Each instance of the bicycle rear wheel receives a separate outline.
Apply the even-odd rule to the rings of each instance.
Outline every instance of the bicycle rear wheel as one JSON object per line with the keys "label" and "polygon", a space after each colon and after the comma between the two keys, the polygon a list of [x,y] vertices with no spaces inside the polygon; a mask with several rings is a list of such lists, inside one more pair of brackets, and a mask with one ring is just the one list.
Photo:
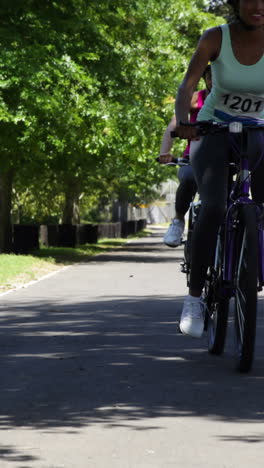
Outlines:
{"label": "bicycle rear wheel", "polygon": [[239,208],[238,217],[238,229],[236,247],[236,259],[234,279],[235,293],[235,308],[234,312],[235,318],[235,343],[236,363],[237,369],[241,372],[248,372],[251,368],[254,356],[256,327],[257,305],[258,258],[258,238],[256,209],[254,205],[244,205]]}
{"label": "bicycle rear wheel", "polygon": [[196,202],[192,201],[190,205],[188,219],[188,227],[187,238],[184,244],[184,261],[185,271],[186,275],[187,287],[190,287],[190,280],[191,260],[192,238],[193,235],[194,225],[198,217],[201,205],[201,201]]}
{"label": "bicycle rear wheel", "polygon": [[189,210],[188,223],[188,227],[187,238],[184,244],[184,262],[186,277],[187,287],[191,286],[190,285],[190,273],[191,253],[191,247],[193,228],[193,217],[191,207]]}
{"label": "bicycle rear wheel", "polygon": [[223,245],[222,234],[219,235],[216,250],[215,266],[210,268],[209,278],[206,284],[205,293],[206,291],[207,319],[207,326],[208,348],[209,353],[217,355],[221,355],[224,349],[227,327],[229,304],[229,297],[225,295],[225,291],[223,287],[222,275],[223,271]]}

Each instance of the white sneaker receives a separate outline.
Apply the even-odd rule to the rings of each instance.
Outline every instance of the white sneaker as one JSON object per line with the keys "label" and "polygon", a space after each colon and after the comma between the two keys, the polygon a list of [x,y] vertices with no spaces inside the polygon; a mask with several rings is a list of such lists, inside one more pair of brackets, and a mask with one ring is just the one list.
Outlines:
{"label": "white sneaker", "polygon": [[164,242],[167,246],[172,247],[176,247],[180,245],[182,241],[182,236],[184,229],[184,221],[175,218],[170,225],[164,237]]}
{"label": "white sneaker", "polygon": [[196,338],[200,338],[202,336],[204,328],[204,314],[205,304],[201,297],[197,300],[198,299],[192,300],[189,295],[184,301],[184,303],[179,327],[182,333]]}

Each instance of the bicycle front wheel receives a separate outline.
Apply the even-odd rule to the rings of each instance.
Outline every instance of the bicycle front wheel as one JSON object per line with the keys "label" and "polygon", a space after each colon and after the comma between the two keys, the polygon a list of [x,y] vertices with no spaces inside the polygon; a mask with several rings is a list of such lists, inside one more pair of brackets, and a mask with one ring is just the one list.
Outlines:
{"label": "bicycle front wheel", "polygon": [[236,248],[236,259],[234,279],[235,293],[235,349],[237,365],[237,369],[241,372],[248,372],[251,368],[254,356],[256,327],[257,305],[258,258],[258,246],[257,223],[256,209],[254,205],[243,205],[239,208],[238,217],[238,228]]}

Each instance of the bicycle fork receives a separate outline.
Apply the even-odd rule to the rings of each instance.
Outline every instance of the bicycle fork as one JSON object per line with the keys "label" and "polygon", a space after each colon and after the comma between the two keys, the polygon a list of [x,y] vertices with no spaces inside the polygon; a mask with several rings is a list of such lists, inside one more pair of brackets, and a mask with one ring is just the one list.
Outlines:
{"label": "bicycle fork", "polygon": [[[242,156],[240,164],[239,178],[240,182],[240,191],[239,196],[235,202],[231,201],[236,187],[231,191],[229,208],[228,208],[224,225],[225,225],[224,251],[223,280],[230,288],[234,282],[234,268],[236,257],[240,253],[236,251],[236,235],[237,237],[240,222],[238,214],[239,208],[244,204],[253,204],[256,206],[253,200],[249,198],[250,184],[250,178],[249,163],[247,155],[247,134],[245,133],[242,138]],[[264,278],[264,257],[259,264],[261,267],[260,273],[262,278]],[[263,229],[262,232],[259,231],[259,238],[263,246],[264,244]]]}
{"label": "bicycle fork", "polygon": [[263,206],[261,207],[257,207],[258,230],[258,256],[259,262],[258,260],[259,278],[258,291],[261,291],[264,285],[264,208]]}
{"label": "bicycle fork", "polygon": [[[224,243],[223,274],[223,279],[224,283],[227,287],[231,287],[234,281],[234,268],[236,257],[240,253],[236,251],[236,237],[238,233],[239,224],[239,220],[237,217],[235,212],[240,206],[233,207],[234,214],[230,212],[226,220],[225,230],[226,228]],[[262,291],[264,284],[264,212],[263,213],[264,208],[259,208],[256,204],[257,215],[258,223],[257,221],[258,235],[258,291]],[[220,243],[220,230],[219,232],[217,242],[215,265],[217,264],[217,257],[219,250],[218,244]]]}

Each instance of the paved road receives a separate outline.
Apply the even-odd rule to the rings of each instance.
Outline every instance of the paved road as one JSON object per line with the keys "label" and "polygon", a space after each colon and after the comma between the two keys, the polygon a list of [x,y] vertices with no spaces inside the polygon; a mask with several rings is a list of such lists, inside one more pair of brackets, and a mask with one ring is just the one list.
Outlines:
{"label": "paved road", "polygon": [[263,301],[261,296],[255,368],[251,375],[240,375],[234,372],[232,354],[232,337],[230,332],[225,356],[218,358],[210,356],[206,350],[206,338],[197,340],[179,335],[176,331],[185,289],[185,278],[178,270],[183,251],[162,246],[161,233],[158,229],[151,238],[139,240],[117,251],[99,256],[88,263],[74,266],[36,284],[0,298],[0,350],[1,354],[0,433],[0,468],[234,468],[263,467],[264,425],[264,396]]}

